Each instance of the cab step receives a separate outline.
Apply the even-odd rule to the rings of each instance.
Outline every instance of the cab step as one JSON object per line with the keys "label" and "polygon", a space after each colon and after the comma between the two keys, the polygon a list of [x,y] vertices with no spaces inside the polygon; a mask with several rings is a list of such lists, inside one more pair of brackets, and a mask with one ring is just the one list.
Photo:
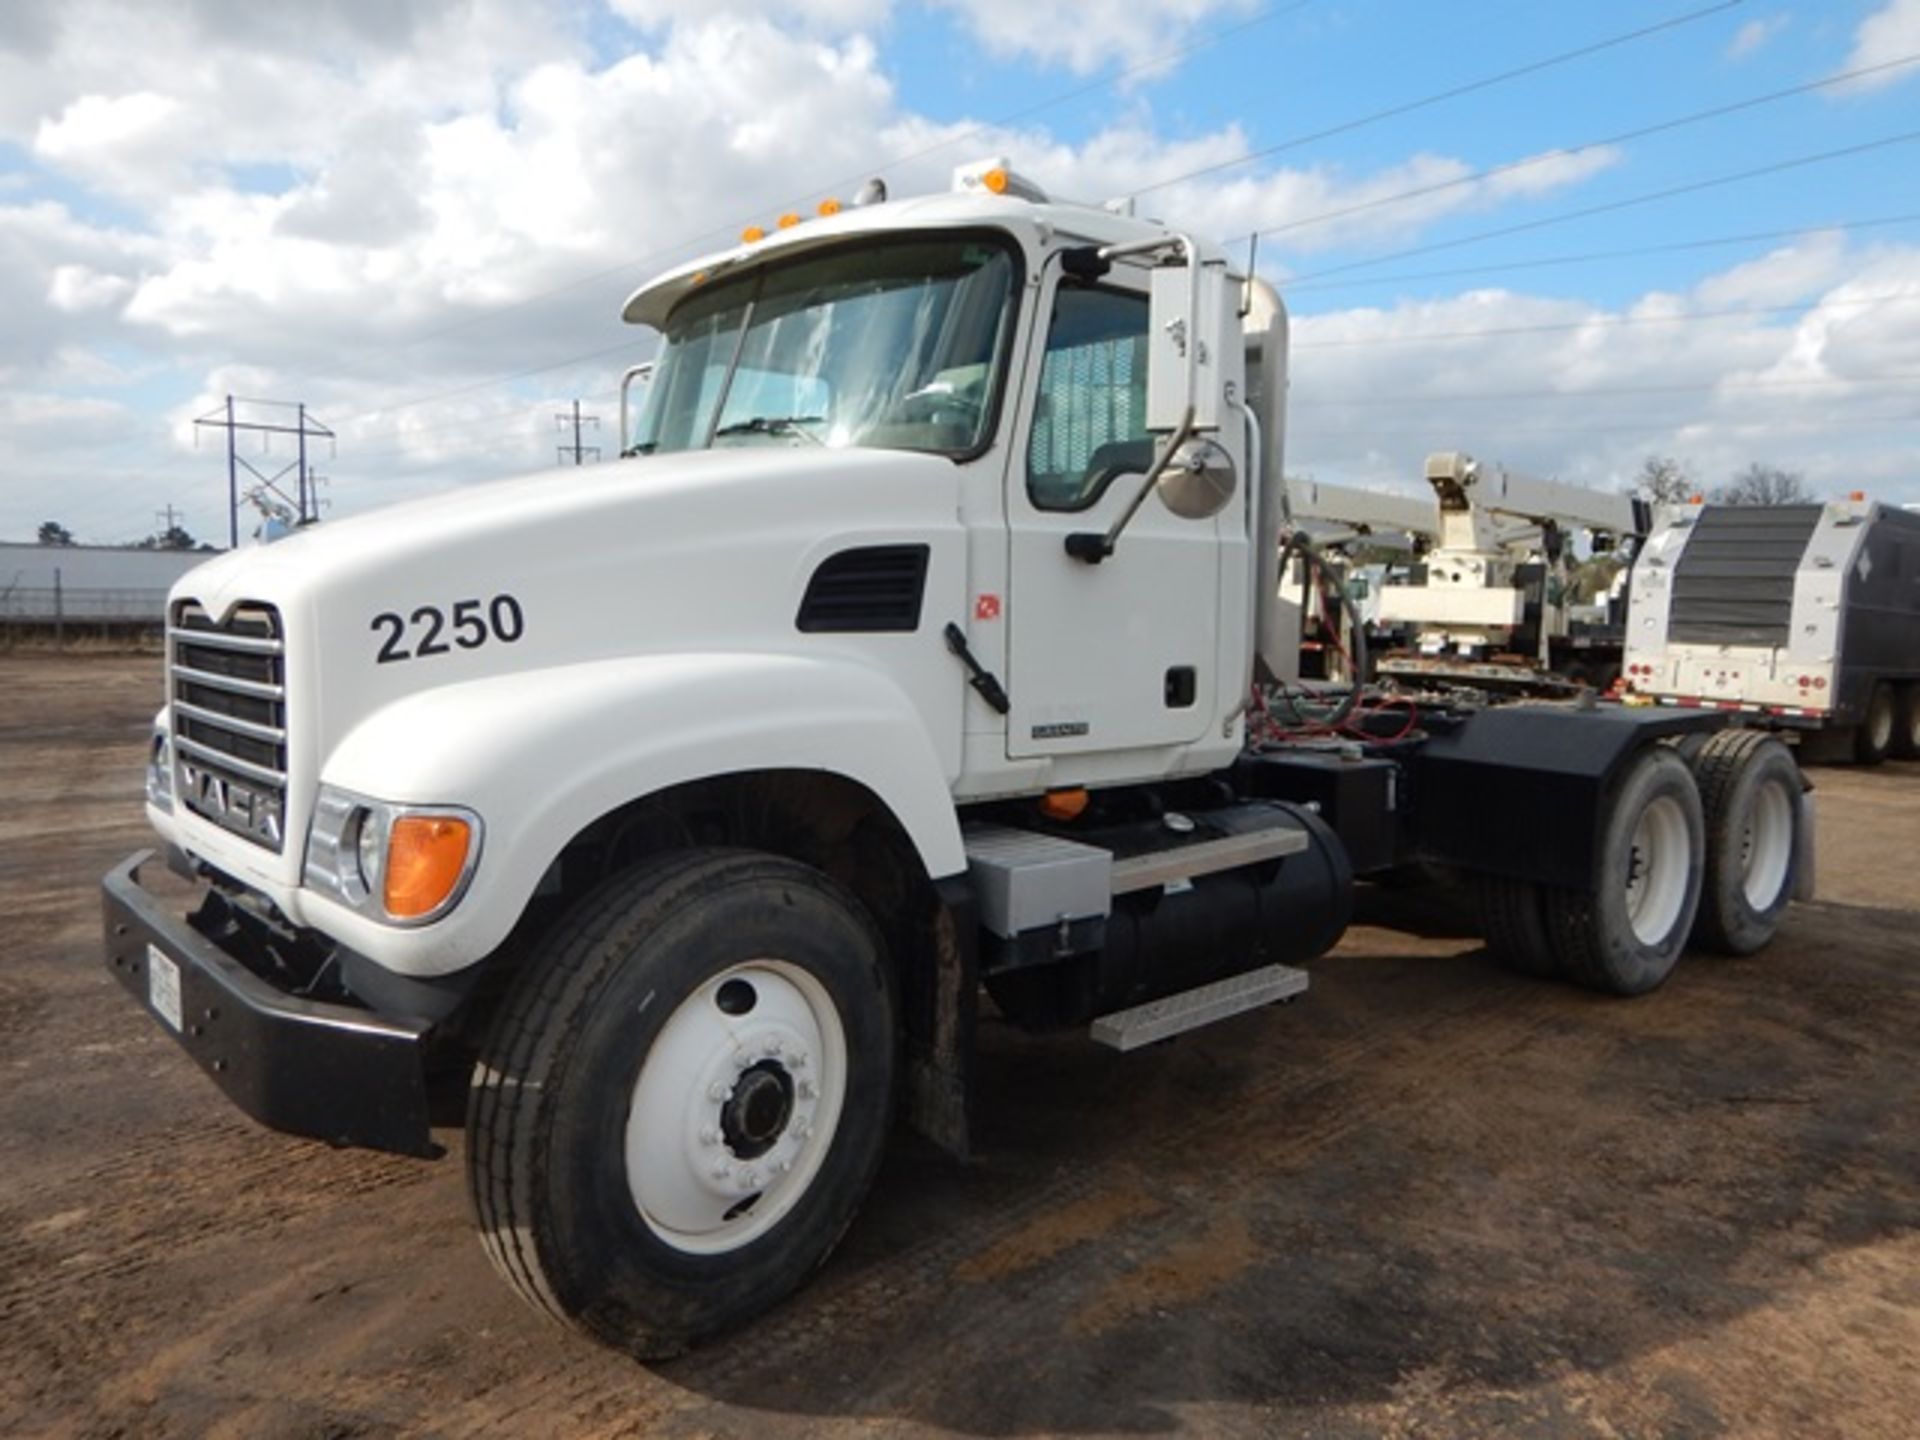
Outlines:
{"label": "cab step", "polygon": [[1293,998],[1308,989],[1309,977],[1306,971],[1282,964],[1274,964],[1094,1019],[1090,1039],[1124,1053],[1268,1004]]}

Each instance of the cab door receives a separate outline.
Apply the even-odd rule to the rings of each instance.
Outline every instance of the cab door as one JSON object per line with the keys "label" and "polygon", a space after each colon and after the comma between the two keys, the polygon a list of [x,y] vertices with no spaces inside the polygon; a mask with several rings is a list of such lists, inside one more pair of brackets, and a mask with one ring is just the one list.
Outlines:
{"label": "cab door", "polygon": [[1098,284],[1053,276],[1027,370],[1031,387],[1008,471],[1009,580],[1008,593],[1009,682],[1008,753],[1011,758],[1099,753],[1178,745],[1199,739],[1214,720],[1224,530],[1244,523],[1236,505],[1209,521],[1182,520],[1149,496],[1120,538],[1116,552],[1096,565],[1071,557],[1065,549],[1068,534],[1107,531],[1137,494],[1157,441],[1145,431],[1148,301],[1144,271],[1122,264]]}

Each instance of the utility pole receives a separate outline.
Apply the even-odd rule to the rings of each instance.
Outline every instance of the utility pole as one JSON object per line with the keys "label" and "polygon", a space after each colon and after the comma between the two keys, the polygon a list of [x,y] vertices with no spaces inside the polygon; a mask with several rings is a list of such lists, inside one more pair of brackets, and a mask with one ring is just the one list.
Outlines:
{"label": "utility pole", "polygon": [[169,535],[175,528],[179,520],[184,514],[168,503],[162,511],[154,512],[156,519],[162,522],[162,536]]}
{"label": "utility pole", "polygon": [[[304,403],[263,400],[239,400],[229,394],[222,408],[195,420],[196,431],[201,427],[223,429],[226,433],[229,488],[230,548],[238,548],[240,499],[237,474],[242,466],[293,511],[302,525],[318,518],[318,507],[311,504],[312,490],[308,470],[307,440],[311,437],[327,439],[331,452],[336,438],[332,430],[309,415]],[[297,459],[270,475],[237,452],[238,435],[242,430],[262,435],[262,453],[268,452],[273,434],[297,436]],[[295,413],[296,425],[253,420],[240,421],[236,416],[236,403]],[[291,472],[296,474],[294,497],[284,493],[277,483]]]}
{"label": "utility pole", "polygon": [[572,446],[562,445],[556,448],[562,463],[571,454],[573,464],[577,466],[583,463],[585,455],[590,453],[597,462],[600,458],[599,446],[583,447],[581,441],[582,424],[598,429],[598,416],[582,416],[579,399],[572,401],[570,422],[568,413],[556,415],[556,424],[563,432],[571,422],[573,441]]}

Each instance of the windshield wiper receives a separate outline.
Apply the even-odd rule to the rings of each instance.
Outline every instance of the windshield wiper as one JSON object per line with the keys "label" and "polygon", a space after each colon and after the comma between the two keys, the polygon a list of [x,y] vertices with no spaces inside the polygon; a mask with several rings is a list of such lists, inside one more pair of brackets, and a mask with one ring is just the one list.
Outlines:
{"label": "windshield wiper", "polygon": [[741,434],[797,434],[817,444],[825,443],[801,426],[825,424],[825,416],[798,416],[776,417],[757,416],[747,420],[722,426],[714,431],[715,438]]}

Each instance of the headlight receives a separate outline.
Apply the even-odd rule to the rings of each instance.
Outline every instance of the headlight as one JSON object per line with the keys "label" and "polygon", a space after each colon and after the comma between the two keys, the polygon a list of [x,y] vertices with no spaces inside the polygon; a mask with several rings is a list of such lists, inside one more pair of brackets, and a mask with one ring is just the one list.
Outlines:
{"label": "headlight", "polygon": [[170,813],[173,808],[173,765],[170,735],[165,730],[156,730],[151,740],[145,780],[146,800],[158,809]]}
{"label": "headlight", "polygon": [[330,787],[322,787],[309,831],[303,883],[387,924],[421,925],[441,917],[457,904],[472,876],[481,851],[482,826],[478,816],[462,807],[389,804]]}

